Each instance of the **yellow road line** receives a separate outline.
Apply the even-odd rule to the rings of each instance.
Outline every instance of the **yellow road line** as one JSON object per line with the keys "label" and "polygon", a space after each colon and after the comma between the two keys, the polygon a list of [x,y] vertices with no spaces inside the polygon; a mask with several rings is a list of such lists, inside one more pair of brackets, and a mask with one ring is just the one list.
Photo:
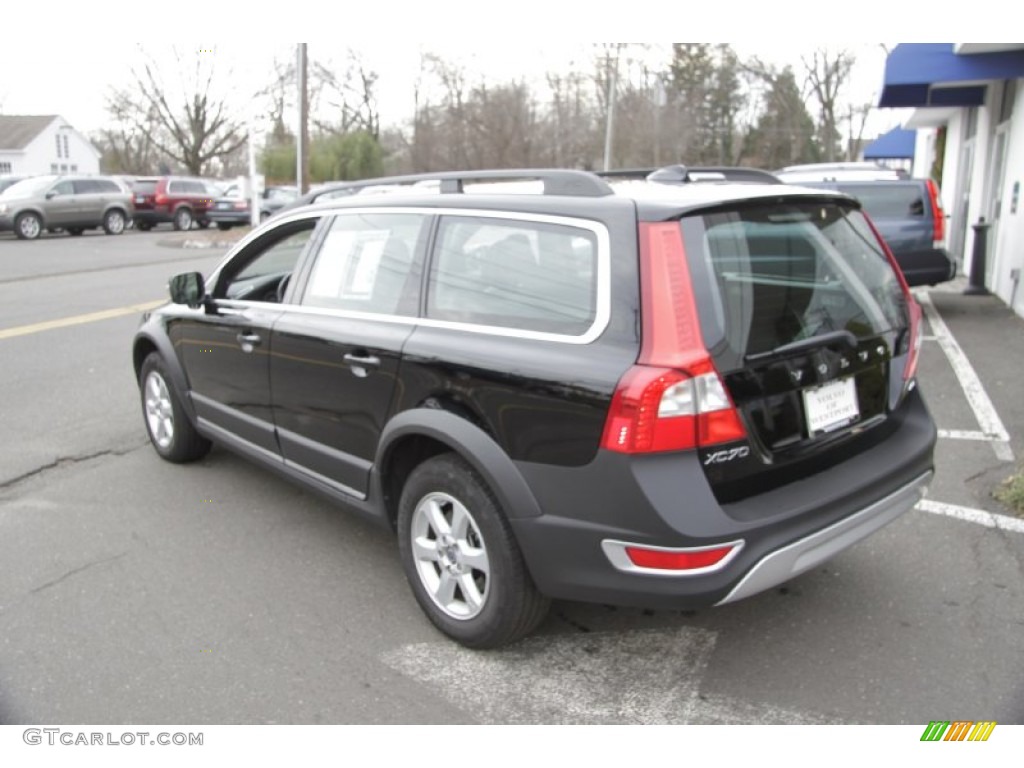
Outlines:
{"label": "yellow road line", "polygon": [[132,305],[48,321],[5,329],[0,329],[0,340],[66,327],[79,325],[129,315],[135,314],[153,309],[165,303],[165,299]]}

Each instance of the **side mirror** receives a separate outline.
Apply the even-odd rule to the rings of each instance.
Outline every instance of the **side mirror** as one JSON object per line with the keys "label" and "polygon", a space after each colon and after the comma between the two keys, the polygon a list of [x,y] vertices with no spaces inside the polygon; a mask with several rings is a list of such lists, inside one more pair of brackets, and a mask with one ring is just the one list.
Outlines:
{"label": "side mirror", "polygon": [[172,302],[179,304],[185,304],[194,309],[204,303],[205,295],[204,279],[201,273],[196,272],[178,274],[169,281],[169,291]]}
{"label": "side mirror", "polygon": [[55,197],[59,194],[56,190],[51,190],[46,193],[45,198],[49,200],[49,199],[53,199]]}

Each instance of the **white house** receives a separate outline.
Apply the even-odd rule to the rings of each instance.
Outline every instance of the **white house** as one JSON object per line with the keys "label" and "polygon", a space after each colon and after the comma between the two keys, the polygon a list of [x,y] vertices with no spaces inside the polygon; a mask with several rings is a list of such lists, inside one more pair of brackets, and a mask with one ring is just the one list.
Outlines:
{"label": "white house", "polygon": [[100,153],[88,140],[61,117],[56,115],[36,116],[10,116],[0,115],[0,175],[18,175],[22,176],[71,173],[88,174],[99,174]]}
{"label": "white house", "polygon": [[943,206],[949,215],[947,240],[950,251],[969,275],[975,244],[975,225],[985,222],[986,246],[985,286],[1024,317],[1024,289],[1020,285],[1024,262],[1024,210],[1020,202],[1024,157],[1024,43],[913,43],[896,45],[887,58],[884,84],[879,107],[916,108],[906,127],[918,129],[913,176],[926,177],[941,152]]}

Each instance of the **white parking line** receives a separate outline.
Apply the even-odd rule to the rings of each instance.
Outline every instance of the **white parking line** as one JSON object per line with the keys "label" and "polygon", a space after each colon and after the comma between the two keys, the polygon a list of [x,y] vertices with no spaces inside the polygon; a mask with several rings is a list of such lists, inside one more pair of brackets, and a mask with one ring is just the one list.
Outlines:
{"label": "white parking line", "polygon": [[1024,533],[1024,519],[1017,518],[976,509],[925,499],[917,503],[916,508],[928,512],[946,516],[992,528],[996,528],[1019,533]]}
{"label": "white parking line", "polygon": [[474,652],[447,641],[406,645],[382,654],[384,664],[421,682],[484,724],[822,724],[825,719],[818,715],[785,710],[766,702],[755,705],[701,692],[701,682],[715,647],[718,632],[697,628],[674,628],[530,637],[498,653]]}
{"label": "white parking line", "polygon": [[1011,462],[1015,459],[1009,443],[1010,438],[979,378],[962,349],[957,342],[932,302],[928,293],[922,291],[917,294],[917,298],[945,355],[949,361],[979,424],[981,430],[990,442],[997,457],[1003,461]]}
{"label": "white parking line", "polygon": [[949,430],[940,429],[937,434],[941,438],[993,442],[993,437],[981,431],[965,430]]}

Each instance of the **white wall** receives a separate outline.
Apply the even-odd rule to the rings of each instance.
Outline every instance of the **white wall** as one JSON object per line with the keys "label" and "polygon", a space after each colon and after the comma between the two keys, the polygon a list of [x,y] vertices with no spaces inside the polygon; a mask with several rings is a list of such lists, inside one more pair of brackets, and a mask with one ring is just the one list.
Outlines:
{"label": "white wall", "polygon": [[[1018,80],[1016,100],[1012,114],[1007,146],[1006,167],[1002,192],[1002,206],[996,243],[988,243],[989,259],[994,257],[991,289],[1009,305],[1013,301],[1012,308],[1024,317],[1024,285],[1019,285],[1014,296],[1014,285],[1010,275],[1012,270],[1017,269],[1024,275],[1024,80]],[[1020,185],[1015,213],[1013,209],[1013,189],[1015,184]]]}
{"label": "white wall", "polygon": [[[23,174],[42,175],[53,173],[99,174],[99,154],[87,139],[75,130],[63,119],[58,117],[47,126],[26,148],[15,172]],[[59,157],[56,136],[62,136]],[[64,136],[67,136],[67,153],[64,152]],[[52,168],[56,164],[56,171]]]}

